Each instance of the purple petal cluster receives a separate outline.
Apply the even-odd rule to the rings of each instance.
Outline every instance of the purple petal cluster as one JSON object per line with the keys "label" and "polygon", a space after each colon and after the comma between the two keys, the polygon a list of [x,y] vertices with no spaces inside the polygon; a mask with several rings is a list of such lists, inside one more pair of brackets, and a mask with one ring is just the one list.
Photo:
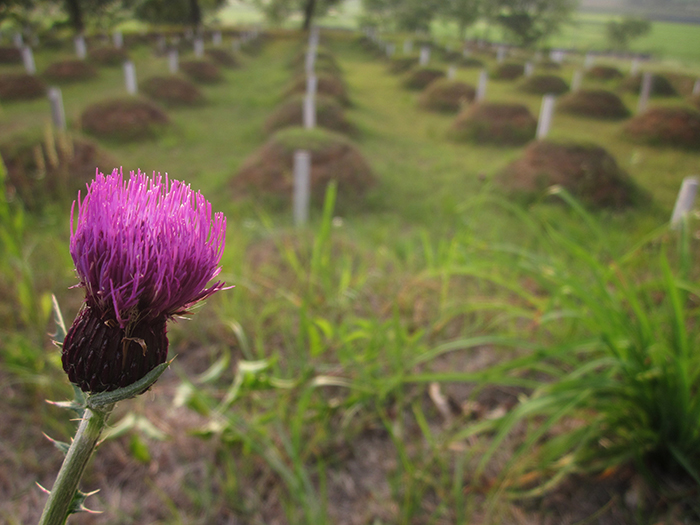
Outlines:
{"label": "purple petal cluster", "polygon": [[[212,214],[211,204],[198,192],[181,182],[154,175],[151,179],[139,171],[125,180],[121,170],[115,170],[108,176],[98,173],[82,201],[79,195],[72,208],[70,250],[80,282],[86,291],[85,302],[65,337],[62,352],[63,367],[72,382],[85,391],[94,392],[112,390],[132,384],[167,359],[168,343],[166,321],[174,316],[187,313],[194,304],[224,288],[224,282],[206,285],[220,273],[219,266],[224,249],[226,220],[222,213]],[[77,203],[77,225],[73,220]]]}
{"label": "purple petal cluster", "polygon": [[84,199],[77,201],[78,212],[77,227],[71,219],[70,252],[89,304],[103,312],[112,312],[121,329],[131,322],[152,320],[162,316],[170,317],[187,312],[191,306],[224,287],[222,281],[207,287],[207,283],[218,275],[225,242],[226,220],[222,213],[212,214],[211,204],[198,192],[194,192],[189,185],[156,175],[152,179],[139,171],[125,180],[121,171],[115,170],[108,177],[98,172]]}

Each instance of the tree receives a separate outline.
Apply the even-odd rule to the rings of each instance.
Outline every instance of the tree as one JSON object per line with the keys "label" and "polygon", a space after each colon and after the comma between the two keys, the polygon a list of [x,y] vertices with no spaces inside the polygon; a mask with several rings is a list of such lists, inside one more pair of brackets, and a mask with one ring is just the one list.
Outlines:
{"label": "tree", "polygon": [[497,0],[493,3],[496,21],[506,29],[518,44],[528,48],[544,38],[556,32],[562,23],[566,21],[577,5],[578,0]]}
{"label": "tree", "polygon": [[651,29],[651,24],[649,20],[640,18],[627,17],[621,21],[610,20],[606,25],[606,31],[608,40],[613,48],[623,50],[628,49],[630,41],[650,33]]}
{"label": "tree", "polygon": [[442,0],[363,0],[363,7],[367,18],[376,24],[388,29],[429,32],[431,23],[443,4]]}
{"label": "tree", "polygon": [[303,20],[302,29],[307,30],[310,28],[314,18],[318,16],[326,13],[329,8],[339,3],[342,0],[252,0],[252,3],[260,9],[271,23],[276,24],[281,23],[295,13],[301,13]]}
{"label": "tree", "polygon": [[440,11],[441,17],[448,21],[453,21],[457,23],[459,36],[460,39],[464,39],[466,33],[466,29],[477,21],[481,14],[482,6],[486,0],[444,0],[441,4]]}
{"label": "tree", "polygon": [[143,21],[155,24],[188,24],[192,26],[196,29],[200,27],[202,23],[203,13],[212,12],[218,10],[226,4],[226,0],[136,0],[135,2],[131,2],[136,18]]}

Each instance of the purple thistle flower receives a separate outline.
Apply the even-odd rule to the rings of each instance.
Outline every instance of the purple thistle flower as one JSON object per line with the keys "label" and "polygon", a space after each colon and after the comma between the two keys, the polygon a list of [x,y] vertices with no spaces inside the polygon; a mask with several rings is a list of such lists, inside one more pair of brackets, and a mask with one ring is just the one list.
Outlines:
{"label": "purple thistle flower", "polygon": [[80,282],[86,293],[85,302],[65,338],[62,353],[63,367],[71,381],[85,391],[98,392],[124,387],[140,379],[167,358],[166,321],[174,316],[188,313],[193,305],[225,287],[220,280],[207,288],[207,283],[220,274],[219,264],[224,250],[226,221],[222,213],[212,214],[211,203],[184,183],[157,176],[150,178],[140,171],[125,181],[121,170],[115,170],[108,177],[98,172],[83,200],[78,194],[78,226],[72,221],[76,203],[72,207],[70,250]]}

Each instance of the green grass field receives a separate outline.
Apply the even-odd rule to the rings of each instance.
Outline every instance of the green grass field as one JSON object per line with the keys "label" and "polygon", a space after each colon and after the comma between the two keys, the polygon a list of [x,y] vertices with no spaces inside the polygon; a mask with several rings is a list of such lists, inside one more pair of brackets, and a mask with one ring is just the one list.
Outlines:
{"label": "green grass field", "polygon": [[[626,377],[603,343],[623,353],[640,341],[649,347],[649,363],[642,357],[628,392],[653,392],[662,412],[671,412],[665,404],[674,391],[673,406],[687,408],[676,420],[690,420],[686,441],[671,441],[682,452],[691,450],[688,463],[697,466],[693,420],[684,415],[697,409],[697,358],[664,348],[696,349],[698,300],[696,263],[687,268],[688,254],[697,258],[697,239],[687,237],[688,246],[665,228],[683,177],[699,173],[700,153],[631,143],[622,134],[623,125],[555,114],[550,138],[602,145],[653,199],[643,208],[618,211],[578,211],[577,206],[543,198],[526,206],[507,201],[492,179],[525,149],[454,143],[446,137],[455,115],[436,114],[417,108],[418,93],[401,88],[402,78],[388,73],[385,60],[368,55],[347,32],[324,33],[324,44],[338,60],[353,103],[346,115],[360,130],[355,144],[367,159],[378,181],[364,202],[334,208],[314,208],[307,228],[294,228],[289,205],[240,197],[229,187],[246,158],[266,141],[262,128],[293,75],[288,62],[304,46],[300,35],[275,32],[259,56],[244,55],[241,69],[224,70],[224,82],[203,87],[206,103],[201,108],[169,109],[170,127],[160,138],[131,144],[100,142],[123,170],[166,171],[172,178],[188,181],[229,218],[222,277],[236,288],[217,294],[189,320],[171,324],[171,352],[179,357],[151,392],[121,404],[112,421],[112,431],[86,473],[84,488],[101,490],[91,504],[105,513],[98,517],[77,517],[74,523],[654,523],[698,517],[697,484],[686,475],[656,484],[630,459],[618,454],[630,442],[665,443],[666,436],[627,441],[624,432],[593,441],[586,429],[631,425],[618,413],[604,420],[604,403],[581,394],[598,392],[599,380]],[[51,331],[47,294],[56,294],[68,324],[81,304],[68,249],[70,200],[6,223],[0,240],[0,406],[6,415],[0,452],[0,519],[10,524],[35,521],[45,497],[33,485],[51,486],[61,457],[41,433],[67,441],[74,426],[67,414],[42,402],[71,395],[59,357],[45,334]],[[690,43],[700,29],[656,23],[654,33],[637,48],[658,50],[664,60],[651,65],[659,71],[696,71],[700,56]],[[90,103],[125,94],[121,69],[101,68],[98,79],[62,86],[70,133],[80,136],[80,114]],[[17,133],[42,133],[48,124],[48,102],[1,102],[0,143]],[[521,101],[536,115],[541,97],[521,94],[515,82],[490,81],[488,99],[493,101]],[[144,45],[130,50],[139,79],[167,72],[167,60]],[[585,17],[568,39],[599,46],[596,17]],[[254,12],[238,6],[220,13],[221,22],[255,22]],[[42,51],[35,54],[39,71],[70,52]],[[613,408],[625,397],[624,388],[604,390]],[[479,70],[458,69],[457,78],[475,84]],[[579,64],[573,59],[559,73],[568,82]],[[593,459],[578,454],[584,441],[601,454]],[[548,497],[536,492],[551,481],[562,481]],[[663,254],[668,258],[677,281],[664,277]],[[583,388],[571,396],[567,387],[584,377]],[[636,95],[623,94],[629,109],[636,106]],[[21,66],[0,66],[0,73],[21,71]],[[660,104],[686,104],[680,97]]]}

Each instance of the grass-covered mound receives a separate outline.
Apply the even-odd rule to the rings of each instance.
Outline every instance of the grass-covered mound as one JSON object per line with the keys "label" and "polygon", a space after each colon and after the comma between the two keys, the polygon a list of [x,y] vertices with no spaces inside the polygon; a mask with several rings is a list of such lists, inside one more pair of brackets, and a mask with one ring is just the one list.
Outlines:
{"label": "grass-covered mound", "polygon": [[696,150],[700,150],[700,112],[690,108],[678,106],[680,107],[658,107],[652,108],[633,118],[625,124],[624,131],[625,135],[635,141],[646,143],[651,145],[672,146]]}
{"label": "grass-covered mound", "polygon": [[46,91],[46,85],[40,78],[34,75],[22,74],[11,74],[0,74],[0,100],[4,101],[19,100],[29,100],[39,98],[45,95]]}
{"label": "grass-covered mound", "polygon": [[403,86],[408,89],[421,90],[425,88],[434,81],[445,77],[446,76],[445,72],[439,69],[428,67],[419,67],[408,72],[403,82]]}
{"label": "grass-covered mound", "polygon": [[[333,74],[341,74],[341,69],[332,52],[324,48],[318,48],[316,54],[314,62],[314,69],[316,73],[325,72]],[[305,72],[307,49],[304,49],[295,55],[290,62],[290,68],[296,72]]]}
{"label": "grass-covered mound", "polygon": [[354,144],[342,135],[319,128],[308,130],[301,128],[289,128],[277,132],[257,151],[246,160],[239,172],[232,181],[232,185],[236,192],[246,191],[257,194],[268,194],[287,197],[293,195],[293,158],[295,150],[308,150],[311,154],[311,193],[314,200],[319,201],[323,198],[329,181],[337,181],[339,202],[355,199],[362,196],[375,182],[370,166]]}
{"label": "grass-covered mound", "polygon": [[588,78],[606,81],[611,80],[618,79],[623,77],[623,73],[616,67],[600,65],[595,65],[597,66],[593,66],[586,71],[586,75]]}
{"label": "grass-covered mound", "polygon": [[139,98],[125,98],[102,101],[92,105],[85,109],[81,116],[81,124],[83,129],[99,138],[121,141],[131,141],[152,138],[158,135],[169,122],[169,118],[161,109],[150,102]]}
{"label": "grass-covered mound", "polygon": [[[350,105],[350,99],[345,84],[341,78],[331,74],[323,73],[317,75],[317,94],[334,98],[339,103],[345,106]],[[307,87],[307,79],[305,73],[294,78],[288,87],[285,92],[285,96],[289,97],[294,95],[305,94]]]}
{"label": "grass-covered mound", "polygon": [[466,68],[480,68],[484,66],[484,62],[477,58],[470,56],[468,57],[462,57],[459,61],[459,65]]}
{"label": "grass-covered mound", "polygon": [[89,56],[90,61],[98,65],[103,66],[115,67],[120,66],[130,57],[124,48],[118,48],[106,46],[103,47],[98,47],[91,50],[90,49]]}
{"label": "grass-covered mound", "polygon": [[9,192],[15,192],[28,210],[39,210],[49,202],[73,199],[79,190],[84,190],[87,182],[94,178],[96,167],[105,172],[115,167],[112,159],[95,144],[83,138],[73,137],[65,133],[54,134],[49,126],[44,133],[36,131],[31,134],[13,137],[0,144],[0,153],[6,165],[8,178],[7,183]]}
{"label": "grass-covered mound", "polygon": [[223,76],[218,66],[211,62],[203,60],[189,60],[181,62],[179,66],[182,71],[193,81],[206,84],[219,82],[223,80]]}
{"label": "grass-covered mound", "polygon": [[492,78],[498,80],[514,80],[520,77],[524,74],[524,65],[517,63],[504,63],[497,66],[495,70],[491,74]]}
{"label": "grass-covered mound", "polygon": [[20,49],[16,47],[12,46],[0,46],[0,64],[22,64],[22,57]]}
{"label": "grass-covered mound", "polygon": [[201,104],[204,100],[201,90],[194,84],[176,75],[162,76],[151,77],[140,83],[139,87],[142,92],[150,98],[172,107],[177,106],[189,106]]}
{"label": "grass-covered mound", "polygon": [[[679,95],[670,81],[665,76],[657,74],[652,74],[652,80],[651,91],[650,95],[660,97],[671,97]],[[620,86],[622,90],[635,93],[640,93],[643,76],[639,74],[627,78],[622,82]]]}
{"label": "grass-covered mound", "polygon": [[470,103],[474,100],[476,89],[471,85],[461,81],[446,79],[438,79],[433,82],[424,90],[419,99],[419,105],[424,108],[437,111],[452,112],[457,112],[464,106]]}
{"label": "grass-covered mound", "polygon": [[579,90],[562,97],[557,104],[559,110],[572,114],[599,119],[610,119],[610,120],[627,118],[631,113],[624,104],[620,97],[614,93],[604,90]]}
{"label": "grass-covered mound", "polygon": [[228,68],[235,68],[240,67],[240,60],[233,53],[223,49],[213,48],[215,49],[207,49],[205,53],[213,62],[220,66]]}
{"label": "grass-covered mound", "polygon": [[524,80],[520,85],[520,88],[523,92],[535,94],[561,94],[566,92],[570,89],[568,85],[561,77],[554,75],[534,75]]}
{"label": "grass-covered mound", "polygon": [[72,82],[88,80],[96,77],[98,73],[96,67],[85,60],[64,60],[50,64],[43,72],[43,77],[54,82]]}
{"label": "grass-covered mound", "polygon": [[[343,108],[334,98],[318,94],[315,98],[316,104],[316,124],[323,128],[345,134],[354,134],[357,130],[345,117]],[[265,123],[265,131],[270,134],[286,127],[298,127],[303,125],[303,111],[304,95],[296,95],[283,102],[268,118]]]}
{"label": "grass-covered mound", "polygon": [[529,200],[539,198],[548,187],[557,184],[591,207],[620,209],[635,203],[643,194],[627,173],[619,167],[614,158],[602,147],[589,144],[559,144],[547,141],[534,141],[525,150],[522,157],[512,163],[496,176],[496,182],[515,196]]}
{"label": "grass-covered mound", "polygon": [[449,134],[454,140],[501,145],[518,145],[526,143],[535,137],[537,121],[526,106],[520,104],[506,103],[481,103],[465,109],[458,115],[450,129]]}
{"label": "grass-covered mound", "polygon": [[390,59],[388,65],[388,70],[390,73],[397,74],[405,73],[413,68],[418,65],[419,61],[418,57],[410,56],[403,56],[401,57],[395,57]]}
{"label": "grass-covered mound", "polygon": [[562,67],[561,63],[551,60],[544,60],[537,63],[537,68],[544,70],[552,71],[553,70],[560,70]]}

